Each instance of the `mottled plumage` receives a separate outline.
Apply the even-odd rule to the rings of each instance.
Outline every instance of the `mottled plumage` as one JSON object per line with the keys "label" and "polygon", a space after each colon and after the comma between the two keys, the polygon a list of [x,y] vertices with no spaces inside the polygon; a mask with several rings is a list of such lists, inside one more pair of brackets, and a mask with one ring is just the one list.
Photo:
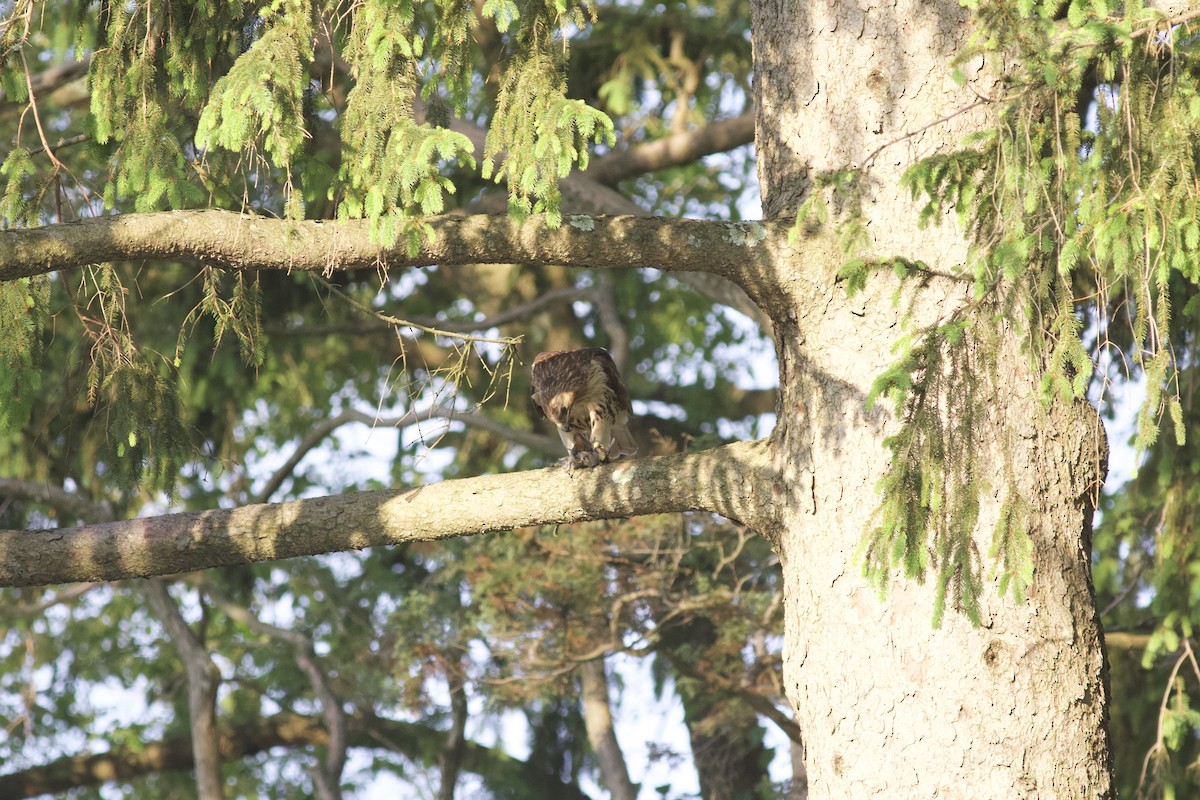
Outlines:
{"label": "mottled plumage", "polygon": [[561,439],[569,454],[571,467],[590,467],[636,453],[637,447],[628,429],[631,410],[629,394],[610,355],[602,348],[588,348],[571,351],[543,352],[535,358],[532,367],[532,399],[539,412],[556,425]]}

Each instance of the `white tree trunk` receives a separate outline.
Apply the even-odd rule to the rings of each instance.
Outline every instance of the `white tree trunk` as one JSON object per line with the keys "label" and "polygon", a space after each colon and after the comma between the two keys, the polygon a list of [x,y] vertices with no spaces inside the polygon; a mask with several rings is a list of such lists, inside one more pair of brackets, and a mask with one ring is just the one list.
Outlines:
{"label": "white tree trunk", "polygon": [[[781,380],[779,424],[773,438],[781,526],[777,534],[787,591],[786,684],[805,738],[809,787],[813,798],[878,797],[1105,797],[1111,795],[1103,659],[1088,570],[1090,498],[1102,476],[1103,430],[1087,406],[1041,406],[1035,376],[1013,330],[1000,345],[1005,374],[980,386],[981,417],[972,442],[984,488],[973,547],[986,568],[999,508],[1014,489],[1030,499],[1028,526],[1035,548],[1034,588],[1024,605],[999,595],[990,579],[983,588],[980,628],[949,608],[940,629],[933,629],[935,582],[893,581],[885,600],[864,580],[856,553],[880,499],[875,488],[890,459],[882,440],[898,429],[887,402],[868,410],[865,401],[872,382],[896,356],[891,350],[908,310],[917,324],[929,324],[966,300],[965,288],[945,280],[892,303],[896,284],[886,274],[871,278],[866,292],[849,299],[834,277],[846,256],[835,251],[814,259],[811,248],[804,259],[776,267],[785,298],[751,290],[775,321]],[[863,8],[855,2],[801,3],[791,0],[754,0],[753,9],[759,125],[757,139],[765,218],[793,215],[820,171],[864,165],[880,146],[921,130],[881,150],[870,165],[863,207],[874,253],[904,255],[945,270],[962,261],[967,243],[951,221],[919,231],[916,207],[897,186],[898,175],[914,159],[958,145],[963,133],[986,122],[986,108],[973,106],[979,95],[950,81],[949,61],[966,40],[967,13],[954,1],[899,0]],[[987,72],[981,63],[967,74],[980,94],[987,94]]]}

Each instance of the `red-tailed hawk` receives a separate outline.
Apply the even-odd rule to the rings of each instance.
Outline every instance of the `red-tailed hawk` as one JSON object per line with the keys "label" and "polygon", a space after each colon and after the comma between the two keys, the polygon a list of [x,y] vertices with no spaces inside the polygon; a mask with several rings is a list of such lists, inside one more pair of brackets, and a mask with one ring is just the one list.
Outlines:
{"label": "red-tailed hawk", "polygon": [[532,399],[538,411],[556,425],[561,439],[569,454],[568,467],[590,467],[636,453],[637,447],[627,427],[631,412],[629,394],[610,355],[602,348],[587,348],[570,351],[544,352],[535,357],[532,367]]}

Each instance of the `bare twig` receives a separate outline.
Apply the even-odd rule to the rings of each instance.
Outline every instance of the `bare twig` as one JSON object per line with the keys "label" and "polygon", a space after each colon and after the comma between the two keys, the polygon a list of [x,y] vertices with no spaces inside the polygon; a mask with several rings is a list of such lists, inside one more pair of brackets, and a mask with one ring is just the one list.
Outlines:
{"label": "bare twig", "polygon": [[255,496],[252,503],[268,503],[303,458],[338,428],[351,423],[360,423],[373,426],[402,428],[420,421],[444,416],[453,412],[453,408],[436,406],[424,411],[412,410],[398,417],[381,417],[352,409],[347,409],[317,424],[299,442],[285,463],[274,472],[263,487]]}
{"label": "bare twig", "polygon": [[986,98],[981,98],[969,104],[954,110],[941,117],[915,129],[909,130],[896,137],[881,144],[861,162],[861,168],[865,169],[870,167],[881,152],[894,145],[912,138],[932,128],[945,123],[980,106],[993,101]]}
{"label": "bare twig", "polygon": [[801,742],[801,728],[794,720],[777,707],[771,699],[751,688],[747,687],[728,677],[711,672],[702,672],[694,668],[668,650],[659,651],[680,674],[699,680],[733,694],[738,697],[758,713],[773,722],[791,741]]}
{"label": "bare twig", "polygon": [[595,296],[596,290],[592,288],[582,288],[568,287],[547,292],[528,302],[518,305],[477,321],[439,321],[413,318],[413,322],[458,334],[488,329],[524,319],[553,304],[566,301],[585,300]]}
{"label": "bare twig", "polygon": [[324,288],[340,298],[364,314],[398,328],[412,328],[432,335],[461,340],[466,343],[477,344],[482,343],[509,346],[519,344],[523,337],[504,337],[496,338],[475,336],[457,331],[426,325],[410,320],[398,318],[369,307],[319,275],[313,275],[313,280],[321,284]]}

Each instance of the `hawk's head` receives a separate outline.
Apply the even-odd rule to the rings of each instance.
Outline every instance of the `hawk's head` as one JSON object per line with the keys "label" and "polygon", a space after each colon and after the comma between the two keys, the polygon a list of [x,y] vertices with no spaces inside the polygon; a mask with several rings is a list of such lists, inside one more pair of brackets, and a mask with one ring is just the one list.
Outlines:
{"label": "hawk's head", "polygon": [[549,400],[544,409],[546,417],[564,432],[570,432],[569,421],[572,406],[575,399],[575,393],[570,390],[556,395]]}

